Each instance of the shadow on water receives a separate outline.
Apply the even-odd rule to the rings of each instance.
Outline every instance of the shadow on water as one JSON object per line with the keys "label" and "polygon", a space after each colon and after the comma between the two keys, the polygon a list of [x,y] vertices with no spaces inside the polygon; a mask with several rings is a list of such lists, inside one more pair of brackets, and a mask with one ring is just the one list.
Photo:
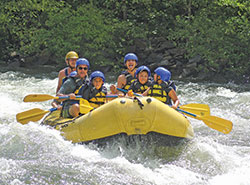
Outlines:
{"label": "shadow on water", "polygon": [[151,132],[146,135],[132,135],[128,136],[125,134],[121,134],[102,139],[97,140],[86,143],[90,149],[94,149],[99,151],[104,157],[109,159],[119,157],[124,157],[129,161],[133,163],[139,163],[151,168],[159,167],[159,165],[167,163],[171,163],[179,158],[183,151],[185,151],[188,144],[190,140],[182,138],[164,135],[157,133]]}

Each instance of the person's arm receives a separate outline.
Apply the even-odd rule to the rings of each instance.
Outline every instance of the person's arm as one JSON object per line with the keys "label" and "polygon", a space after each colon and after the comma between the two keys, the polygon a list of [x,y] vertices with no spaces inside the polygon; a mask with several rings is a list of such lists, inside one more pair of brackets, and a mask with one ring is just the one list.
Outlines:
{"label": "person's arm", "polygon": [[172,108],[177,109],[179,105],[180,102],[177,96],[175,91],[174,90],[173,88],[169,93],[169,95],[168,93],[169,97],[173,100],[174,104],[173,103]]}
{"label": "person's arm", "polygon": [[[117,88],[123,88],[125,86],[126,82],[126,78],[124,74],[123,74],[119,76],[117,80]],[[122,95],[120,94],[124,95],[123,92],[119,91],[117,92],[118,96],[119,94]]]}
{"label": "person's arm", "polygon": [[51,104],[53,108],[57,108],[59,110],[63,109],[62,108],[61,104],[56,100],[54,100],[54,102],[53,100]]}
{"label": "person's arm", "polygon": [[60,89],[62,85],[62,81],[65,76],[64,70],[61,70],[58,74],[58,83],[56,91],[57,94]]}
{"label": "person's arm", "polygon": [[74,80],[70,78],[66,80],[61,87],[57,94],[57,96],[70,96],[70,100],[71,99],[74,97],[75,97],[74,91],[76,87],[76,85],[74,81],[72,81]]}
{"label": "person's arm", "polygon": [[110,87],[111,94],[117,94],[117,89],[115,85],[113,83]]}
{"label": "person's arm", "polygon": [[118,88],[122,88],[126,83],[126,80],[125,75],[120,75],[117,79],[117,87],[113,84],[110,86],[110,90],[112,94],[120,94],[121,92],[116,89]]}
{"label": "person's arm", "polygon": [[146,96],[147,96],[149,91],[151,88],[152,87],[148,87],[146,91],[142,93],[144,94],[141,95]]}

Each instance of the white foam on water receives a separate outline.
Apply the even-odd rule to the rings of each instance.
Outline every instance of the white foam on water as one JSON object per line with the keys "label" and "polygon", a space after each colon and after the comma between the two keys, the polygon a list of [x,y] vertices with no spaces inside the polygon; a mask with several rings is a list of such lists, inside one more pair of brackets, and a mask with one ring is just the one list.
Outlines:
{"label": "white foam on water", "polygon": [[[0,74],[0,102],[2,103],[0,109],[0,184],[24,184],[28,182],[31,184],[75,184],[79,183],[88,184],[172,184],[184,185],[207,184],[229,184],[236,185],[241,184],[245,185],[250,183],[249,176],[250,170],[250,137],[249,132],[250,126],[249,122],[250,114],[250,92],[242,92],[238,93],[229,87],[215,84],[207,84],[191,83],[178,85],[179,98],[183,104],[192,103],[197,103],[208,104],[211,110],[211,114],[222,118],[231,120],[234,126],[232,132],[226,135],[208,127],[205,123],[196,119],[190,119],[195,132],[195,138],[184,147],[183,151],[173,160],[158,159],[151,151],[150,156],[142,156],[143,151],[139,153],[143,148],[111,148],[107,151],[87,145],[83,145],[73,144],[69,141],[64,140],[59,131],[32,122],[25,125],[16,122],[15,117],[17,113],[37,107],[46,110],[50,108],[50,101],[25,103],[23,101],[24,96],[37,93],[54,95],[57,83],[57,79],[38,78],[26,76],[19,73],[9,72]],[[107,82],[105,85],[110,86]]]}
{"label": "white foam on water", "polygon": [[234,98],[238,93],[226,88],[222,87],[218,87],[217,89],[218,93],[217,91],[216,95],[219,96],[230,98]]}
{"label": "white foam on water", "polygon": [[[215,176],[210,180],[209,181],[210,184],[218,184],[237,185],[249,185],[250,183],[250,175],[249,177],[250,171],[250,157],[248,156],[244,158],[239,157],[234,159],[234,164],[229,168],[227,173],[221,174],[219,174]],[[248,150],[248,155],[250,152],[248,148]]]}

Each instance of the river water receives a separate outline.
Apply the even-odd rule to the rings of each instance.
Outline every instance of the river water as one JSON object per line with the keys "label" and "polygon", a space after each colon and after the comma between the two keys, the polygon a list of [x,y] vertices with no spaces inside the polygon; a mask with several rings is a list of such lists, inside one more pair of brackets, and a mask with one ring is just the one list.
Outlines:
{"label": "river water", "polygon": [[176,82],[178,87],[177,93],[182,104],[195,103],[209,104],[212,115],[231,120],[234,126],[232,132],[226,135],[210,128],[201,121],[190,118],[196,136],[183,146],[159,148],[151,147],[146,149],[139,144],[133,147],[123,146],[122,142],[115,145],[111,145],[104,149],[100,149],[95,146],[74,144],[63,139],[59,132],[48,127],[39,125],[39,122],[23,125],[17,122],[15,118],[16,114],[32,108],[40,108],[47,111],[50,107],[50,102],[34,103],[26,103],[22,102],[24,96],[29,94],[38,93],[54,95],[57,82],[57,78],[48,78],[44,75],[37,76],[16,72],[1,72],[0,77],[0,100],[1,104],[0,111],[0,184],[104,184],[151,184],[162,185],[166,184],[175,185],[198,185],[209,184],[246,185],[250,184],[250,92],[248,87],[242,87],[234,84],[192,83]]}

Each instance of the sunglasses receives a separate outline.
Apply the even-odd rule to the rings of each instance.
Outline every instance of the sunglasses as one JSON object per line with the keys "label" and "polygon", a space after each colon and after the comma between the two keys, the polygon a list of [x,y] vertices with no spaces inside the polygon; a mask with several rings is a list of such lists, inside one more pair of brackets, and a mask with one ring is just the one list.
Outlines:
{"label": "sunglasses", "polygon": [[85,67],[78,67],[79,70],[83,70],[81,69],[87,70],[89,68]]}

